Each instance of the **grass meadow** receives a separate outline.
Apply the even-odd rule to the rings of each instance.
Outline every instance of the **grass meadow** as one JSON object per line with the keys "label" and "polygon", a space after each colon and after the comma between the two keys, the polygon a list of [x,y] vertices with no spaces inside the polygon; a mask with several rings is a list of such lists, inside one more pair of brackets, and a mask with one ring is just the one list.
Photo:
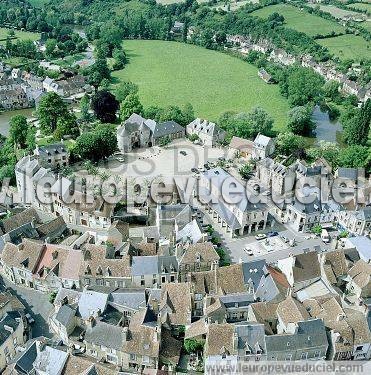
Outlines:
{"label": "grass meadow", "polygon": [[145,106],[155,105],[159,106],[176,105],[181,106],[188,102],[192,104],[196,115],[216,121],[223,112],[228,111],[247,112],[256,106],[260,106],[267,110],[274,119],[276,130],[283,130],[286,125],[287,113],[289,109],[287,101],[280,95],[278,86],[266,84],[257,76],[257,68],[237,58],[218,52],[191,45],[175,42],[140,40],[126,40],[124,44],[124,48],[130,60],[128,65],[122,70],[113,73],[116,82],[130,80],[138,85],[141,102]]}
{"label": "grass meadow", "polygon": [[371,42],[366,40],[360,36],[358,36],[352,34],[348,34],[330,38],[320,39],[316,41],[323,46],[328,48],[330,51],[332,53],[341,59],[353,59],[357,61],[364,59],[371,59]]}
{"label": "grass meadow", "polygon": [[262,8],[251,13],[253,16],[257,16],[262,18],[266,18],[273,13],[277,12],[285,18],[285,26],[306,34],[310,36],[314,36],[319,34],[328,35],[332,32],[340,33],[345,32],[345,28],[336,22],[322,18],[318,16],[310,14],[306,11],[286,4],[277,4]]}

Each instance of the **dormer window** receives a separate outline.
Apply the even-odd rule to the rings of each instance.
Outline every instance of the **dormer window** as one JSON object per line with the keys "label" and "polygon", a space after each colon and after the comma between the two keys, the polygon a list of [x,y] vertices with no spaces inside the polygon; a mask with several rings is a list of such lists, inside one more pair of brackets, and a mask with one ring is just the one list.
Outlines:
{"label": "dormer window", "polygon": [[85,274],[90,275],[91,273],[91,269],[89,265],[88,264],[85,270]]}
{"label": "dormer window", "polygon": [[96,272],[97,275],[102,275],[103,273],[102,274],[102,269],[99,265]]}
{"label": "dormer window", "polygon": [[109,267],[107,267],[106,272],[107,276],[112,276],[112,273]]}

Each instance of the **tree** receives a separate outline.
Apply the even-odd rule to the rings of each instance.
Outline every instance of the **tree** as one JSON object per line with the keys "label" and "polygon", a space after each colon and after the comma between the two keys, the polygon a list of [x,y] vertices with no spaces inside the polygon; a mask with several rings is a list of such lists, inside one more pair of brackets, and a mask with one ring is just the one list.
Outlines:
{"label": "tree", "polygon": [[277,136],[276,141],[276,150],[278,154],[286,155],[288,156],[294,154],[296,154],[302,150],[305,146],[305,141],[303,137],[294,134],[289,132],[284,132],[286,133],[281,133]]}
{"label": "tree", "polygon": [[313,69],[298,67],[289,68],[280,83],[280,87],[281,91],[288,99],[291,105],[296,106],[303,106],[309,103],[314,103],[318,101],[322,94],[322,87],[324,83],[324,79],[312,70]]}
{"label": "tree", "polygon": [[73,150],[82,160],[91,160],[96,162],[111,155],[115,152],[117,148],[117,143],[116,134],[111,128],[105,127],[107,128],[99,128],[99,130],[84,133],[79,136],[76,140],[75,146]]}
{"label": "tree", "polygon": [[160,115],[160,120],[161,122],[170,121],[174,121],[178,123],[183,125],[183,114],[181,109],[177,106],[170,105],[170,106],[165,107],[162,111]]}
{"label": "tree", "polygon": [[199,351],[202,351],[204,346],[204,342],[202,341],[197,340],[193,339],[185,339],[184,342],[184,347],[186,351],[188,354],[193,353],[195,353]]}
{"label": "tree", "polygon": [[125,65],[127,62],[127,58],[125,52],[120,48],[115,48],[112,53],[112,55],[114,59],[113,68],[114,70],[118,70],[123,69]]}
{"label": "tree", "polygon": [[44,95],[41,99],[37,108],[37,113],[39,120],[41,129],[47,134],[51,134],[56,128],[58,120],[65,117],[68,117],[69,114],[67,106],[60,96],[53,92],[49,92]]}
{"label": "tree", "polygon": [[252,111],[248,113],[248,119],[250,130],[250,136],[254,138],[260,133],[267,136],[271,135],[272,130],[274,121],[272,117],[261,107],[255,107]]}
{"label": "tree", "polygon": [[192,105],[190,103],[186,103],[182,109],[182,115],[183,119],[181,125],[185,126],[192,122],[195,118],[194,110]]}
{"label": "tree", "polygon": [[97,118],[104,123],[114,123],[116,120],[116,113],[119,108],[119,103],[111,92],[105,90],[101,90],[96,93],[92,98],[91,102],[91,106]]}
{"label": "tree", "polygon": [[57,40],[55,39],[48,39],[45,44],[45,54],[50,57],[53,57],[54,55],[55,50],[57,46]]}
{"label": "tree", "polygon": [[27,134],[28,128],[27,119],[25,116],[21,115],[16,115],[11,118],[10,123],[9,135],[9,139],[12,144],[17,145],[21,148],[24,148],[26,145]]}
{"label": "tree", "polygon": [[106,59],[104,58],[98,58],[88,71],[88,83],[95,87],[96,91],[100,85],[103,79],[106,79],[110,80],[111,76],[110,70],[109,70]]}
{"label": "tree", "polygon": [[242,178],[245,179],[249,179],[251,177],[253,170],[252,171],[252,166],[250,164],[246,164],[239,168],[239,172]]}
{"label": "tree", "polygon": [[56,130],[54,132],[54,139],[58,140],[58,141],[62,139],[66,136],[71,136],[72,138],[76,138],[79,134],[79,129],[77,125],[77,121],[75,115],[71,114],[68,116],[58,119]]}
{"label": "tree", "polygon": [[322,231],[322,227],[319,223],[312,226],[314,227],[311,228],[311,232],[317,235],[321,235]]}
{"label": "tree", "polygon": [[366,168],[367,171],[370,167],[371,157],[371,149],[366,146],[357,145],[353,145],[346,148],[342,149],[341,153],[339,153],[339,166],[343,167],[352,168]]}
{"label": "tree", "polygon": [[331,80],[325,83],[323,87],[324,94],[325,96],[333,101],[335,101],[340,97],[339,88],[339,84],[337,81]]}
{"label": "tree", "polygon": [[359,110],[350,109],[342,118],[344,130],[343,136],[345,141],[348,145],[365,145],[367,141],[370,130],[371,114],[371,101],[369,98],[366,103],[363,104]]}
{"label": "tree", "polygon": [[138,86],[134,83],[130,81],[125,81],[120,83],[118,87],[116,88],[115,93],[117,99],[120,103],[125,100],[128,95],[131,94],[137,94],[139,89],[138,90]]}
{"label": "tree", "polygon": [[314,160],[318,159],[319,158],[323,158],[327,160],[333,168],[337,168],[339,163],[339,157],[340,151],[338,146],[336,143],[321,141],[320,142],[318,146],[314,148],[310,148],[307,152],[308,157]]}
{"label": "tree", "polygon": [[143,107],[141,103],[140,102],[138,94],[130,93],[121,104],[121,118],[123,121],[127,119],[134,113],[141,114],[143,111]]}
{"label": "tree", "polygon": [[86,95],[84,95],[80,102],[81,119],[86,122],[88,122],[91,118],[91,114],[89,113],[90,105],[90,100],[88,96]]}
{"label": "tree", "polygon": [[311,120],[312,113],[311,109],[306,106],[297,106],[290,110],[288,116],[289,117],[288,124],[288,129],[293,133],[299,135],[311,135],[315,128],[315,123]]}

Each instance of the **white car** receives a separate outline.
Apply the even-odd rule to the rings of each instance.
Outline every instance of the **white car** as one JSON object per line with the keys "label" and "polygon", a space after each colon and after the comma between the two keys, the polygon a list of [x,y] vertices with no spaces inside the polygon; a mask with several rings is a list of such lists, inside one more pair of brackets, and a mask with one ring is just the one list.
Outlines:
{"label": "white car", "polygon": [[246,246],[244,249],[244,250],[249,256],[253,256],[253,250],[250,248]]}
{"label": "white car", "polygon": [[271,195],[271,192],[269,190],[262,192],[263,197],[264,196],[268,196]]}
{"label": "white car", "polygon": [[267,237],[266,234],[257,234],[255,237],[256,240],[262,240],[266,238]]}

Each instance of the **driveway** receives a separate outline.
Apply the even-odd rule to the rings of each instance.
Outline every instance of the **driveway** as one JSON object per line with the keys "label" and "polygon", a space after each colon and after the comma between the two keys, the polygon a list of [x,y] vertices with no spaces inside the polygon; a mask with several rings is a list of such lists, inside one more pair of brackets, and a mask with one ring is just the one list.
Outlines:
{"label": "driveway", "polygon": [[53,309],[53,305],[49,303],[47,294],[31,289],[25,288],[11,283],[7,280],[0,276],[0,288],[2,292],[5,288],[9,288],[12,293],[16,296],[26,308],[26,312],[31,314],[35,321],[35,322],[32,326],[32,337],[44,336],[49,338],[53,338],[53,333],[49,330],[48,323],[48,318],[51,313]]}

